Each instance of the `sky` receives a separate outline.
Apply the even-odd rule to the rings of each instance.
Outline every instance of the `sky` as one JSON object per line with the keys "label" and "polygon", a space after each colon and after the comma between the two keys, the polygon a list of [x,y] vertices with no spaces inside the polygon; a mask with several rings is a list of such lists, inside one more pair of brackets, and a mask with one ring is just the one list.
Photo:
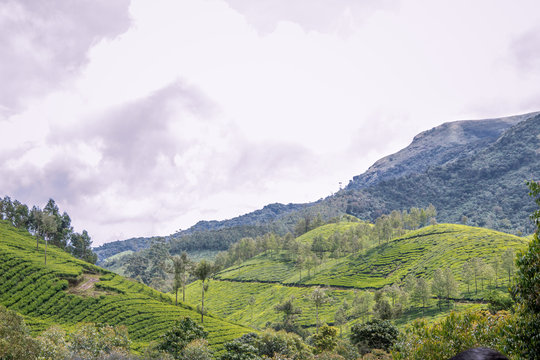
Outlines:
{"label": "sky", "polygon": [[137,236],[167,235],[203,220],[221,220],[247,213],[270,203],[303,203],[329,196],[380,158],[407,146],[416,134],[447,121],[501,117],[540,110],[540,3],[536,0],[501,1],[497,0],[166,0],[0,0],[0,196],[8,195],[24,203],[43,207],[50,197],[71,216],[75,231],[88,230],[94,245]]}

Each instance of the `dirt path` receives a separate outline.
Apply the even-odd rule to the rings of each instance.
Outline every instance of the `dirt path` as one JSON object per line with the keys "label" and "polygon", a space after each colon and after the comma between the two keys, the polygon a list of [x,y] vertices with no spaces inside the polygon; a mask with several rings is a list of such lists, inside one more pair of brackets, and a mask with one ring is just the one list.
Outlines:
{"label": "dirt path", "polygon": [[68,292],[73,294],[82,295],[93,296],[96,289],[95,290],[94,284],[100,280],[100,275],[96,274],[83,274],[82,279],[77,285],[69,288]]}

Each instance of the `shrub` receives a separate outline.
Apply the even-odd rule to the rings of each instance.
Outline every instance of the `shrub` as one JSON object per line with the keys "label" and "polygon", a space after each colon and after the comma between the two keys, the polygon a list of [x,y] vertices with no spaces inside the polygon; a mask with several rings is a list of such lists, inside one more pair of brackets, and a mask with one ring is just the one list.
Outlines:
{"label": "shrub", "polygon": [[189,317],[184,317],[176,321],[172,328],[163,335],[157,347],[157,349],[171,354],[175,359],[182,359],[182,352],[188,344],[197,339],[204,339],[208,336],[208,332],[204,331],[203,327],[199,325]]}
{"label": "shrub", "polygon": [[495,349],[508,355],[507,346],[504,340],[509,338],[509,332],[514,326],[515,318],[505,311],[493,315],[487,311],[475,311],[477,312],[453,313],[437,323],[430,325],[424,320],[416,320],[399,338],[393,352],[394,359],[427,360],[437,360],[449,358],[467,349],[478,347],[486,347]]}
{"label": "shrub", "polygon": [[373,349],[389,350],[397,338],[399,333],[397,328],[388,321],[386,320],[379,320],[375,319],[364,323],[352,325],[350,339],[352,343],[356,345],[361,353],[364,354]]}
{"label": "shrub", "polygon": [[5,360],[12,360],[25,359],[30,360],[38,358],[39,350],[39,343],[29,335],[29,331],[24,322],[22,317],[13,311],[6,309],[4,306],[0,305],[0,359]]}

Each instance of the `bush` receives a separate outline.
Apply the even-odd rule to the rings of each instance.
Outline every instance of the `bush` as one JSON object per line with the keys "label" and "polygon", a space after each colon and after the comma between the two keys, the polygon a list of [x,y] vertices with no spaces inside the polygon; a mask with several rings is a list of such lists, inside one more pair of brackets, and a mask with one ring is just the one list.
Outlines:
{"label": "bush", "polygon": [[29,331],[24,322],[22,317],[13,311],[6,309],[4,306],[0,305],[0,359],[5,360],[16,360],[21,359],[30,360],[38,358],[39,350],[39,343],[29,335]]}
{"label": "bush", "polygon": [[69,350],[74,354],[88,360],[96,359],[100,359],[110,354],[119,354],[128,355],[131,342],[129,339],[126,326],[112,326],[105,324],[84,324],[78,327],[76,331],[70,334],[69,338]]}
{"label": "bush", "polygon": [[493,315],[487,311],[476,311],[478,312],[452,313],[438,323],[430,325],[424,320],[417,320],[407,329],[405,333],[400,335],[393,352],[394,359],[427,360],[437,360],[449,358],[467,349],[478,347],[492,348],[508,355],[508,344],[506,340],[510,338],[510,333],[515,326],[515,318],[507,312],[503,311]]}
{"label": "bush", "polygon": [[204,331],[204,328],[188,317],[184,317],[175,322],[174,326],[162,336],[160,341],[158,344],[157,349],[171,354],[176,359],[182,359],[182,353],[188,344],[197,339],[204,339],[208,336],[208,332]]}
{"label": "bush", "polygon": [[399,333],[398,329],[387,320],[378,320],[374,319],[365,323],[352,325],[350,339],[352,343],[356,345],[361,353],[364,354],[373,349],[389,350],[397,339]]}
{"label": "bush", "polygon": [[337,344],[337,334],[338,330],[334,327],[331,327],[325,324],[319,329],[319,333],[314,335],[312,339],[315,350],[314,352],[318,354],[326,351],[330,352],[334,350]]}

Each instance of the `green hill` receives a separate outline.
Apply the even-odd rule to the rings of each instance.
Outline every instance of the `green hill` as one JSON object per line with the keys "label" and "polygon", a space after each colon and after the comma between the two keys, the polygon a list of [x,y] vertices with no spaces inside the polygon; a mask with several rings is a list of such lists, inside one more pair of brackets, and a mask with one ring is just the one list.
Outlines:
{"label": "green hill", "polygon": [[[462,279],[462,265],[472,258],[481,258],[487,263],[501,257],[508,248],[516,250],[526,247],[527,239],[491,230],[460,225],[440,224],[413,231],[386,243],[369,247],[359,253],[338,258],[323,257],[323,262],[307,276],[307,271],[303,270],[302,281],[294,260],[295,254],[285,250],[278,252],[266,252],[238,265],[231,267],[220,272],[210,286],[207,303],[210,310],[229,320],[262,328],[268,322],[275,322],[281,316],[274,311],[275,305],[291,296],[296,298],[297,305],[303,309],[298,322],[305,327],[315,326],[315,309],[308,296],[316,286],[324,287],[333,300],[320,309],[322,321],[333,323],[335,313],[345,299],[350,305],[356,297],[395,284],[400,284],[408,274],[431,281],[435,269],[449,267],[458,281]],[[458,309],[482,306],[476,299],[480,299],[488,293],[487,281],[477,294],[468,291],[464,282],[459,285],[460,294],[454,306]],[[331,236],[336,231],[347,231],[355,223],[326,224],[296,239],[300,243],[311,243],[316,236]],[[187,300],[196,304],[199,300],[199,283],[188,285]],[[404,323],[421,315],[418,307],[411,306],[397,322]],[[449,309],[439,310],[432,300],[430,308],[424,309],[426,316],[433,318],[443,316]],[[500,268],[497,279],[499,292],[504,292],[507,276]],[[251,297],[255,302],[248,306]],[[352,323],[359,320],[350,317]],[[495,288],[493,282],[490,290]]]}
{"label": "green hill", "polygon": [[[54,246],[49,246],[47,252],[47,265],[44,264],[44,243],[40,243],[39,250],[36,250],[36,240],[25,231],[15,228],[4,221],[0,221],[0,304],[21,314],[34,333],[39,333],[55,323],[67,329],[81,322],[94,322],[127,326],[130,337],[133,341],[135,349],[143,347],[163,334],[180,316],[188,316],[200,322],[200,316],[191,305],[174,306],[172,297],[93,265],[76,259]],[[211,346],[220,351],[222,344],[250,331],[250,329],[222,320],[210,314],[205,317],[204,326],[209,333],[208,339]]]}
{"label": "green hill", "polygon": [[[423,228],[409,233],[384,244],[370,249],[364,253],[346,258],[332,266],[324,269],[311,278],[307,279],[302,283],[311,284],[326,284],[359,288],[380,288],[386,285],[390,285],[401,280],[408,274],[430,279],[437,268],[451,267],[457,280],[461,279],[461,268],[466,261],[476,257],[483,258],[488,264],[496,257],[501,257],[507,248],[520,249],[526,247],[527,239],[487,229],[453,224],[441,224]],[[504,275],[500,274],[500,279],[504,279]]]}

